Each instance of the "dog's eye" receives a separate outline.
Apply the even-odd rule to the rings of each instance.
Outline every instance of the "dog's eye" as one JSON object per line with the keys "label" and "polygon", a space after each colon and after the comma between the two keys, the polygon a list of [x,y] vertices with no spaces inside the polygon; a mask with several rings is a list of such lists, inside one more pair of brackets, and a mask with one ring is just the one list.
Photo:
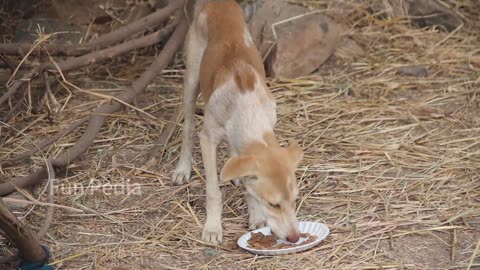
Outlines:
{"label": "dog's eye", "polygon": [[281,207],[280,204],[277,204],[269,203],[270,206],[274,208],[278,208],[277,209]]}

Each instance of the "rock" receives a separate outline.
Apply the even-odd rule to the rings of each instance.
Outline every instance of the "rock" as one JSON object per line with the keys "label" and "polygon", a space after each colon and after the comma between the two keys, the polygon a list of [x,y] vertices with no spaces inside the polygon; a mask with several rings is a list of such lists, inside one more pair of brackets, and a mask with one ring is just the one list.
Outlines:
{"label": "rock", "polygon": [[4,202],[8,209],[12,211],[18,211],[25,210],[28,206],[29,204],[27,200],[22,194],[17,193],[13,193],[11,194],[6,196],[2,198],[3,203]]}
{"label": "rock", "polygon": [[408,6],[408,16],[424,17],[422,18],[416,18],[412,21],[421,27],[436,25],[443,26],[446,31],[450,32],[454,30],[463,24],[463,20],[459,13],[449,8],[437,0],[407,0]]}
{"label": "rock", "polygon": [[247,1],[244,8],[247,22],[249,22],[250,26],[250,30],[252,37],[253,41],[263,57],[265,57],[273,44],[274,44],[274,38],[273,34],[271,30],[271,25],[275,22],[276,18],[276,13],[273,7],[277,7],[277,13],[280,8],[286,4],[276,0],[275,4],[272,0],[260,0],[253,2]]}
{"label": "rock", "polygon": [[412,17],[413,24],[419,27],[434,26],[434,25],[439,26],[446,31],[451,32],[463,24],[463,18],[457,11],[453,10],[438,0],[388,0],[386,1],[378,2],[371,6],[375,13],[385,9],[390,17]]}
{"label": "rock", "polygon": [[445,117],[446,113],[441,110],[437,108],[432,107],[425,105],[421,105],[415,107],[410,110],[411,115],[415,116],[418,119],[424,120],[427,119],[436,119]]}
{"label": "rock", "polygon": [[428,77],[429,74],[428,71],[427,67],[423,65],[415,65],[411,66],[408,66],[400,67],[397,73],[397,74],[405,76],[424,77]]}
{"label": "rock", "polygon": [[267,69],[272,76],[290,78],[304,76],[310,74],[322,64],[332,55],[339,40],[339,30],[335,23],[323,16],[314,15],[307,16],[296,21],[286,23],[278,28],[278,38],[275,52],[271,57],[267,63]]}
{"label": "rock", "polygon": [[209,248],[207,248],[206,250],[205,248],[204,255],[206,258],[217,257],[220,255],[220,252],[217,250]]}
{"label": "rock", "polygon": [[[341,26],[337,24],[330,18],[324,15],[318,13],[314,14],[306,8],[289,4],[283,1],[262,0],[255,8],[257,11],[251,16],[250,25],[250,30],[254,41],[261,54],[266,60],[266,69],[269,76],[289,78],[304,76],[310,74],[332,55],[340,39],[340,34],[343,30]],[[254,9],[247,5],[243,8],[247,10],[247,20],[250,11],[247,9]]]}

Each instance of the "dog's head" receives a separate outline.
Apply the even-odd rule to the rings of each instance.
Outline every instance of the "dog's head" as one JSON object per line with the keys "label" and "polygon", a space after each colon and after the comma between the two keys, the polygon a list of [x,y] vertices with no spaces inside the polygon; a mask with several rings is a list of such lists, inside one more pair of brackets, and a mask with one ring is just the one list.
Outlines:
{"label": "dog's head", "polygon": [[286,147],[281,147],[277,143],[266,145],[254,145],[243,155],[229,159],[226,163],[221,173],[221,180],[226,181],[242,177],[250,177],[245,181],[246,191],[257,200],[267,223],[271,227],[272,231],[277,237],[293,242],[298,241],[299,237],[298,222],[296,216],[296,200],[298,196],[298,188],[295,175],[295,171],[303,156],[303,152],[297,143],[291,143]]}

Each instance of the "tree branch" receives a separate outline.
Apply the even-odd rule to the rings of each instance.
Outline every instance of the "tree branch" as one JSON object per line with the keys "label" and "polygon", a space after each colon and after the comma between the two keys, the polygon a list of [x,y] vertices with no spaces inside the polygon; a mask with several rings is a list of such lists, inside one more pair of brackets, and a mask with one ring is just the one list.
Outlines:
{"label": "tree branch", "polygon": [[[136,33],[143,32],[149,28],[159,25],[162,22],[168,19],[171,14],[177,9],[183,6],[183,1],[173,0],[165,7],[157,11],[134,22],[86,43],[78,45],[69,45],[47,44],[37,47],[31,54],[38,54],[43,49],[47,50],[50,55],[80,56],[93,50],[104,48],[129,38]],[[32,46],[31,44],[17,44],[11,43],[9,44],[0,44],[0,52],[9,55],[19,55],[23,56],[27,52],[31,50]]]}
{"label": "tree branch", "polygon": [[16,81],[0,99],[0,105],[1,105],[17,92],[21,86],[39,75],[44,70],[62,72],[66,72],[92,64],[104,61],[133,50],[150,46],[160,41],[174,29],[174,25],[170,25],[161,30],[146,36],[120,44],[116,46],[98,51],[93,52],[89,54],[74,58],[72,58],[53,64],[40,65],[38,68],[32,70],[24,75],[21,79]]}
{"label": "tree branch", "polygon": [[[188,26],[186,21],[183,17],[163,49],[150,66],[138,79],[134,81],[130,89],[119,95],[117,99],[127,103],[131,103],[137,95],[144,91],[147,85],[155,78],[157,74],[167,66],[183,42]],[[105,104],[93,111],[90,117],[88,126],[83,134],[77,141],[74,146],[62,153],[55,159],[50,162],[53,167],[65,167],[88,150],[106,120],[106,116],[119,110],[124,106],[118,102],[114,102],[111,104]],[[27,176],[16,178],[10,182],[0,184],[0,197],[15,191],[15,187],[20,188],[37,184],[48,175],[45,167],[37,169],[34,173]],[[177,4],[183,6],[184,1],[176,0]]]}

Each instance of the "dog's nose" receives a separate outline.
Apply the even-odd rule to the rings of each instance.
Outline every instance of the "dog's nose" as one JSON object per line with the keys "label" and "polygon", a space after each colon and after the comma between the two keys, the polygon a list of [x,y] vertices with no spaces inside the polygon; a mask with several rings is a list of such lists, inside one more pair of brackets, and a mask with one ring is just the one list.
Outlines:
{"label": "dog's nose", "polygon": [[289,235],[286,237],[287,241],[291,242],[292,243],[296,243],[299,239],[300,237],[298,232],[294,232],[296,233],[293,233]]}

